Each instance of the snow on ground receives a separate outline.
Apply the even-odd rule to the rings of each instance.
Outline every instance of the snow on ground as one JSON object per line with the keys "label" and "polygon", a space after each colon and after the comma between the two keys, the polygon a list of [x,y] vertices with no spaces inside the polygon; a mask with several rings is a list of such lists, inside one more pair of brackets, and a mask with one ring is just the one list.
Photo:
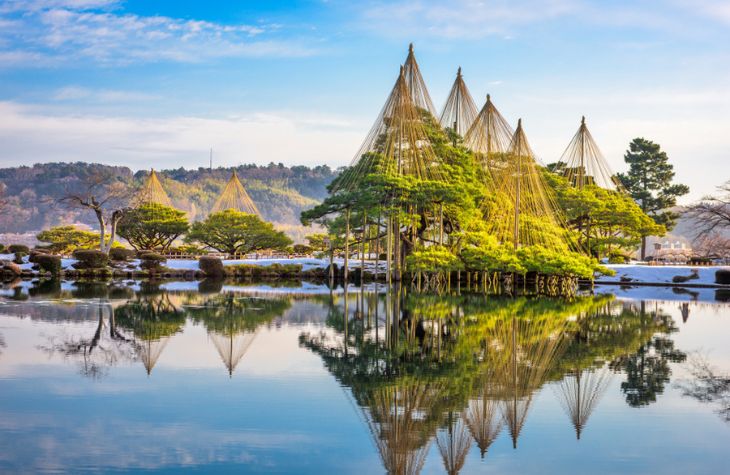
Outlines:
{"label": "snow on ground", "polygon": [[597,280],[604,282],[620,282],[622,277],[630,278],[634,282],[659,283],[672,283],[673,276],[689,276],[696,270],[700,278],[688,280],[687,284],[715,284],[715,272],[720,269],[730,270],[730,267],[724,267],[714,266],[710,267],[690,266],[675,265],[671,266],[667,265],[655,266],[636,264],[617,264],[605,266],[616,271],[616,276],[601,276]]}

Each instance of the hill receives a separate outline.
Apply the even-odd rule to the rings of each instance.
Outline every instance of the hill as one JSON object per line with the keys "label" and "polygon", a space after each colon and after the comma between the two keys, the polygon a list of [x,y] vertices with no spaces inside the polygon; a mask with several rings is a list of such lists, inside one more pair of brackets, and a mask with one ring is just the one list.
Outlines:
{"label": "hill", "polygon": [[[259,209],[264,219],[274,222],[296,240],[301,240],[305,232],[299,221],[300,212],[317,204],[327,195],[326,187],[338,173],[325,165],[312,168],[301,166],[288,167],[272,163],[266,166],[248,165],[226,168],[187,170],[182,168],[169,170],[157,170],[160,180],[175,206],[188,212],[191,220],[201,219],[208,213],[234,169]],[[131,190],[136,189],[147,176],[147,171],[133,172],[130,168],[78,162],[74,163],[49,163],[0,169],[0,184],[4,197],[4,204],[0,218],[0,233],[31,233],[56,225],[73,223],[95,226],[96,222],[92,214],[82,210],[70,209],[59,204],[58,200],[84,180],[83,178],[100,170],[110,171]]]}

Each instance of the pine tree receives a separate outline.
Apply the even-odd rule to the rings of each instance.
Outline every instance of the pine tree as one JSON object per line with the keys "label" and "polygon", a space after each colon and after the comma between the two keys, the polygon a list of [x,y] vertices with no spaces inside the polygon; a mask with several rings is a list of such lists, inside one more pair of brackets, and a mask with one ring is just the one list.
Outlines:
{"label": "pine tree", "polygon": [[[689,192],[689,187],[685,185],[672,183],[675,173],[666,153],[662,151],[660,145],[643,138],[636,138],[631,143],[624,157],[625,161],[630,167],[628,173],[618,175],[625,188],[645,213],[651,217],[656,223],[664,226],[669,231],[674,227],[678,215],[667,209],[675,206],[677,197],[685,195]],[[646,258],[646,236],[643,236],[641,246],[641,260]]]}

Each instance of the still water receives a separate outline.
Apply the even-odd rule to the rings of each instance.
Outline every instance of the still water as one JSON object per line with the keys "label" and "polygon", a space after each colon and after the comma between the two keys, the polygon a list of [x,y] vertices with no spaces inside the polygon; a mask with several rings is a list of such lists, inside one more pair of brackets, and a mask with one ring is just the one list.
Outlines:
{"label": "still water", "polygon": [[501,298],[479,295],[435,296],[380,288],[330,290],[316,285],[282,283],[280,287],[182,283],[154,285],[127,282],[112,286],[45,283],[0,291],[0,473],[138,472],[333,473],[728,473],[730,450],[730,304],[697,301],[685,295],[657,300],[610,295],[584,296],[571,301],[535,298]]}

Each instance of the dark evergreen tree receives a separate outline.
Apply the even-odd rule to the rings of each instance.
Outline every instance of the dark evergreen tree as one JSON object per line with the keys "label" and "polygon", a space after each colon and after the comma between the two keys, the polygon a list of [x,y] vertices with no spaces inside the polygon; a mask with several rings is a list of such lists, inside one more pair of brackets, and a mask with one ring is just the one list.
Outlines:
{"label": "dark evergreen tree", "polygon": [[[656,223],[664,226],[669,232],[674,226],[678,215],[668,209],[675,206],[677,197],[685,195],[689,192],[689,187],[685,185],[672,183],[675,173],[666,153],[662,151],[660,145],[643,138],[636,138],[631,143],[624,157],[625,161],[630,167],[628,173],[618,175],[624,187],[645,213],[652,217]],[[641,260],[646,257],[646,236],[643,236],[641,246]]]}

